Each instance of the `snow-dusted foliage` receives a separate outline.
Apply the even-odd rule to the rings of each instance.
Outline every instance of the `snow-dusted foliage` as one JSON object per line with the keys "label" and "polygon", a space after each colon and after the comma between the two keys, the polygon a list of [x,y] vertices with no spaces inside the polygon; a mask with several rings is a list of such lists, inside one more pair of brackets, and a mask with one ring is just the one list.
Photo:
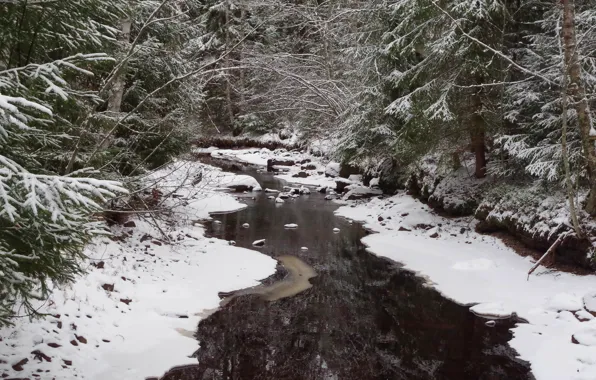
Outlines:
{"label": "snow-dusted foliage", "polygon": [[[85,243],[95,234],[103,232],[100,224],[91,219],[92,213],[102,209],[98,201],[103,201],[119,192],[126,191],[116,182],[79,177],[93,173],[76,172],[67,177],[40,172],[40,167],[24,167],[8,157],[0,154],[0,226],[0,270],[2,277],[0,284],[0,324],[7,322],[14,314],[31,313],[29,299],[48,296],[50,281],[61,283],[72,280],[74,275],[80,271],[79,263]],[[30,110],[46,115],[46,122],[51,123],[52,112],[47,107],[21,97],[11,97],[0,94],[0,144],[11,143],[16,149],[21,134],[34,132],[42,138],[45,131],[28,126],[36,117]],[[26,308],[16,311],[12,308],[16,304],[22,304]]]}
{"label": "snow-dusted foliage", "polygon": [[[564,90],[564,53],[562,45],[562,29],[561,8],[543,4],[534,6],[531,11],[522,12],[518,17],[522,18],[513,28],[524,37],[511,51],[521,65],[540,75],[517,74],[505,87],[504,118],[510,126],[496,141],[501,151],[522,165],[525,171],[533,176],[552,181],[561,181],[563,176],[561,136],[562,130],[562,102]],[[596,9],[586,2],[577,1],[576,6],[576,32],[579,37],[577,51],[581,60],[587,94],[593,94],[596,90],[596,59],[593,54],[596,44],[596,30],[593,25],[596,20]],[[573,100],[569,97],[567,115],[568,122],[567,137],[567,149],[573,177],[584,177],[582,145],[577,125],[577,114],[573,105]],[[499,168],[506,174],[513,168],[510,164]],[[594,106],[594,98],[590,95],[590,101]]]}
{"label": "snow-dusted foliage", "polygon": [[[87,51],[100,47],[104,42],[113,40],[114,32],[109,23],[118,17],[121,4],[116,1],[66,1],[48,3],[52,11],[43,8],[46,3],[18,1],[0,4],[0,37],[4,44],[0,50],[0,324],[8,323],[11,317],[35,314],[29,301],[47,297],[53,283],[69,282],[81,271],[80,262],[84,246],[93,235],[105,232],[93,215],[102,209],[102,202],[118,193],[125,192],[118,182],[98,179],[98,172],[88,169],[74,171],[67,175],[61,175],[61,168],[54,165],[53,158],[63,154],[64,143],[74,138],[68,132],[74,129],[68,118],[90,100],[95,101],[99,99],[95,93],[81,90],[78,84],[93,75],[91,70],[109,60],[106,54]],[[24,29],[30,29],[33,33],[19,33]]]}

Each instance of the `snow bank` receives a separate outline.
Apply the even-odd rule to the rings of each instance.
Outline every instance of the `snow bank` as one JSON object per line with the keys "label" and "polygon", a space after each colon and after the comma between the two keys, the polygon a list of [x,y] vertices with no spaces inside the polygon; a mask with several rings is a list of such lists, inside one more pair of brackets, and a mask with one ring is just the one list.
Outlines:
{"label": "snow bank", "polygon": [[[515,313],[529,322],[517,325],[513,330],[514,337],[510,344],[519,353],[521,358],[530,362],[537,380],[596,379],[596,346],[592,345],[592,329],[596,329],[596,319],[587,317],[584,305],[591,307],[596,284],[595,276],[580,276],[538,268],[527,282],[527,273],[533,264],[533,260],[518,255],[495,238],[478,234],[470,230],[469,219],[446,219],[433,214],[427,206],[402,193],[393,197],[381,199],[374,198],[365,203],[361,202],[342,207],[335,212],[339,215],[364,222],[366,227],[379,233],[365,237],[363,241],[371,252],[403,263],[405,268],[427,276],[441,293],[461,304],[480,304],[473,307],[472,312],[493,317],[499,317]],[[426,236],[427,230],[441,224],[441,235],[433,239]]]}
{"label": "snow bank", "polygon": [[[88,272],[70,286],[57,288],[50,299],[40,305],[40,312],[49,314],[44,318],[32,321],[25,318],[16,318],[14,326],[0,330],[0,372],[14,378],[34,378],[38,370],[47,371],[42,378],[103,380],[107,379],[136,380],[152,376],[159,376],[173,366],[197,361],[187,357],[198,348],[198,342],[191,337],[202,315],[219,305],[218,292],[258,285],[258,280],[275,273],[276,261],[257,252],[232,246],[222,240],[205,238],[201,227],[194,226],[193,220],[206,218],[211,211],[230,211],[244,206],[228,194],[217,192],[210,183],[217,180],[222,173],[209,166],[186,162],[179,162],[147,177],[148,183],[159,180],[159,188],[164,193],[174,192],[178,197],[172,198],[169,205],[176,215],[170,223],[158,222],[160,230],[151,223],[135,219],[136,228],[114,228],[115,238],[98,238],[84,250],[89,259]],[[24,359],[28,359],[20,371],[13,370],[12,365]],[[39,352],[52,360],[47,362]]]}

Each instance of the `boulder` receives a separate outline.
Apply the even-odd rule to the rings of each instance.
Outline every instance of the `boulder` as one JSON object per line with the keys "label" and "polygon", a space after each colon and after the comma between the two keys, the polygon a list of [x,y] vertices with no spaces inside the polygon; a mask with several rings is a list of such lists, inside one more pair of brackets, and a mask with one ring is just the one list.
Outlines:
{"label": "boulder", "polygon": [[339,176],[344,178],[348,178],[352,175],[356,175],[361,174],[361,170],[358,167],[347,164],[340,164]]}
{"label": "boulder", "polygon": [[382,195],[382,191],[378,189],[368,188],[363,186],[359,186],[352,189],[346,193],[343,197],[344,200],[353,200],[374,197],[372,196],[377,196]]}
{"label": "boulder", "polygon": [[340,172],[340,164],[336,162],[331,162],[326,166],[325,171],[325,176],[328,177],[338,177]]}
{"label": "boulder", "polygon": [[277,158],[273,159],[268,159],[267,162],[267,170],[268,172],[272,172],[276,171],[276,166],[292,166],[296,164],[297,163],[293,160],[288,158]]}
{"label": "boulder", "polygon": [[296,178],[307,178],[309,175],[305,171],[301,171],[295,174],[291,176],[293,177]]}
{"label": "boulder", "polygon": [[339,193],[343,193],[346,187],[353,184],[349,179],[339,177],[335,179],[336,185],[335,191]]}

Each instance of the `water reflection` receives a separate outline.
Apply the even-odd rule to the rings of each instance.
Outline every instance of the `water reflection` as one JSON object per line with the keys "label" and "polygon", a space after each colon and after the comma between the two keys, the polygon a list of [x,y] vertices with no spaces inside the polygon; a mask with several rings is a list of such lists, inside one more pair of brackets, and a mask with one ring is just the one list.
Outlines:
{"label": "water reflection", "polygon": [[[214,216],[221,224],[210,224],[208,233],[221,238],[236,241],[237,245],[253,249],[252,241],[265,238],[267,242],[261,251],[272,256],[291,255],[299,257],[315,269],[318,276],[310,280],[314,286],[295,296],[270,302],[257,295],[248,295],[232,299],[225,307],[200,323],[197,334],[202,344],[196,354],[200,364],[171,371],[164,379],[170,380],[211,379],[269,379],[273,380],[324,379],[451,379],[462,380],[531,379],[528,364],[515,359],[515,352],[507,345],[513,320],[499,320],[493,328],[484,325],[486,320],[476,317],[467,309],[444,298],[411,273],[400,270],[397,264],[367,253],[359,240],[367,233],[357,224],[350,224],[333,215],[334,205],[324,200],[322,195],[314,193],[277,206],[263,194],[250,201],[251,207],[236,213]],[[258,175],[263,187],[280,188],[280,183],[265,175]],[[286,223],[297,223],[298,229],[283,229]],[[342,230],[339,234],[332,233],[335,226]],[[251,228],[242,228],[243,223],[249,223]],[[309,251],[300,250],[305,245]]]}

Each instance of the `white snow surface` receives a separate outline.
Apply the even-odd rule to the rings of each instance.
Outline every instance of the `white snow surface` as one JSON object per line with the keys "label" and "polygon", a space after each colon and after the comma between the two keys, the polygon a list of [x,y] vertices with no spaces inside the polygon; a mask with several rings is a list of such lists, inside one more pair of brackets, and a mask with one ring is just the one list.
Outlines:
{"label": "white snow surface", "polygon": [[[26,318],[16,318],[14,326],[0,329],[0,372],[16,378],[30,378],[39,369],[44,371],[41,378],[104,380],[108,379],[135,380],[161,375],[173,366],[197,362],[188,356],[198,348],[198,342],[191,337],[200,319],[200,313],[219,307],[219,298],[217,293],[257,285],[259,280],[275,272],[276,261],[258,252],[229,245],[225,240],[204,238],[202,228],[192,221],[208,218],[211,211],[231,211],[246,207],[230,195],[216,191],[223,173],[212,167],[192,162],[178,162],[150,175],[146,182],[162,179],[156,186],[164,193],[174,191],[182,197],[168,200],[176,216],[174,225],[158,222],[166,237],[150,223],[135,218],[136,228],[113,228],[113,234],[123,239],[98,238],[86,248],[88,271],[69,286],[56,288],[49,300],[40,304],[40,312],[49,314],[44,318],[31,321]],[[52,358],[51,362],[36,360],[31,352],[37,349]],[[19,372],[12,369],[12,365],[27,357],[27,362]],[[192,180],[202,171],[204,180],[192,186]],[[113,291],[104,290],[103,284],[114,285]],[[90,264],[104,262],[101,269]],[[72,361],[72,365],[64,365],[63,359]],[[60,347],[52,348],[49,343],[57,343]]]}
{"label": "white snow surface", "polygon": [[[449,219],[434,215],[429,207],[402,192],[392,197],[350,202],[336,211],[337,215],[364,222],[365,226],[377,233],[365,237],[363,241],[371,252],[403,263],[406,269],[416,272],[429,279],[434,287],[447,297],[461,304],[479,304],[471,308],[474,312],[494,317],[500,317],[515,313],[529,322],[517,324],[513,330],[514,336],[510,343],[523,359],[530,362],[533,373],[538,380],[579,380],[596,379],[596,318],[590,318],[584,307],[594,307],[594,296],[596,289],[596,277],[592,275],[582,276],[539,268],[527,279],[527,274],[535,260],[520,256],[497,239],[474,233],[469,218]],[[426,228],[438,226],[442,224],[440,237],[434,239],[428,238]],[[383,217],[383,227],[378,220],[379,215]],[[572,343],[573,335],[579,344]]]}
{"label": "white snow surface", "polygon": [[284,227],[290,229],[298,228],[298,224],[292,223],[288,224],[285,224]]}

